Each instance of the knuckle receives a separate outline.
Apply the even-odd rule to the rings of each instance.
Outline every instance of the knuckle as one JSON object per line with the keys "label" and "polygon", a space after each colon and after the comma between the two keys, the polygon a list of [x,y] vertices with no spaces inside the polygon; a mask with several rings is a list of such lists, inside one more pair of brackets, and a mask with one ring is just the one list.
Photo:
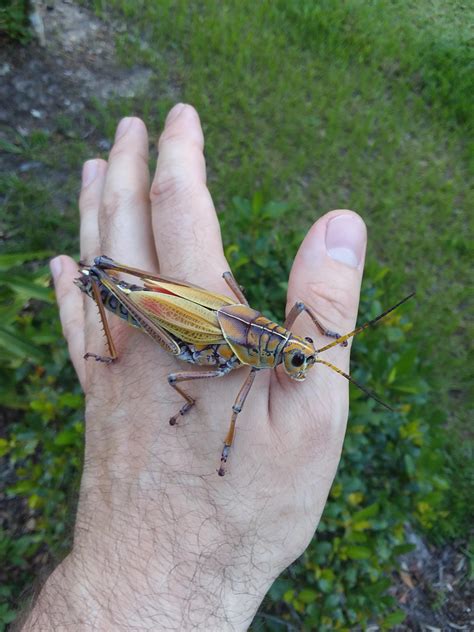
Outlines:
{"label": "knuckle", "polygon": [[66,340],[69,341],[73,339],[81,329],[83,326],[82,318],[77,315],[69,315],[65,318],[61,318],[61,323],[63,334]]}
{"label": "knuckle", "polygon": [[171,169],[166,169],[158,173],[153,182],[150,192],[150,197],[152,204],[162,204],[171,203],[180,198],[191,197],[193,185],[185,174]]}
{"label": "knuckle", "polygon": [[85,188],[81,190],[79,198],[79,207],[80,213],[82,217],[92,212],[96,212],[99,206],[100,199],[98,196],[96,191],[91,190],[90,186]]}
{"label": "knuckle", "polygon": [[184,129],[171,125],[163,131],[158,141],[158,149],[162,150],[164,145],[186,146],[187,151],[195,149],[202,152],[204,144],[203,139],[202,132],[195,130]]}
{"label": "knuckle", "polygon": [[114,216],[117,210],[119,202],[118,200],[118,196],[117,192],[113,192],[106,196],[103,200],[100,210],[100,215],[101,219],[109,219]]}
{"label": "knuckle", "polygon": [[[130,163],[130,167],[134,168],[138,167],[142,170],[144,164],[148,170],[148,158],[146,154],[134,145],[132,147],[124,137],[123,142],[119,142],[113,145],[109,155],[109,162],[123,162]],[[139,161],[140,165],[137,165],[137,161]]]}
{"label": "knuckle", "polygon": [[341,322],[345,323],[355,312],[357,308],[357,301],[349,291],[340,287],[334,286],[322,281],[315,281],[308,284],[307,288],[308,292],[307,304],[311,305],[317,313],[321,314],[325,321],[335,325],[337,330]]}
{"label": "knuckle", "polygon": [[63,282],[61,277],[56,284],[54,288],[57,302],[59,306],[60,312],[66,308],[72,297],[76,295],[75,290],[78,289],[68,283]]}
{"label": "knuckle", "polygon": [[60,287],[56,290],[61,324],[64,336],[69,340],[72,335],[83,327],[83,309],[81,296],[76,294],[75,289],[68,284]]}
{"label": "knuckle", "polygon": [[169,143],[178,143],[183,141],[183,135],[181,131],[172,126],[165,128],[165,129],[160,136],[158,142],[158,149],[161,150],[163,146]]}
{"label": "knuckle", "polygon": [[79,201],[80,211],[86,210],[91,206],[97,206],[96,202],[100,194],[100,185],[103,181],[107,168],[107,163],[104,159],[95,158],[85,162],[82,168],[89,162],[96,163],[96,167],[97,171],[91,182],[87,184],[82,184],[80,192]]}
{"label": "knuckle", "polygon": [[114,217],[121,209],[133,209],[146,203],[146,200],[141,192],[128,187],[125,187],[112,191],[105,195],[101,206],[100,213],[101,219],[107,220]]}

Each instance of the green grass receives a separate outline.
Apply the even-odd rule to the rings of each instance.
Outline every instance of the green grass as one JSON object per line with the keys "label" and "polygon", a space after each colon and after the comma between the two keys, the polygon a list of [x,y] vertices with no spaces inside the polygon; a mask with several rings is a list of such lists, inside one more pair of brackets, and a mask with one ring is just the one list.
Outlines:
{"label": "green grass", "polygon": [[[413,7],[403,2],[374,1],[266,2],[179,2],[139,3],[126,0],[113,0],[104,6],[122,12],[130,27],[118,41],[124,63],[149,63],[159,69],[149,99],[164,92],[163,85],[178,86],[178,97],[197,106],[205,128],[211,192],[222,209],[233,195],[250,196],[256,188],[272,199],[291,202],[295,221],[305,228],[321,213],[334,208],[351,208],[361,213],[369,226],[369,253],[397,273],[400,295],[413,288],[418,292],[415,328],[421,355],[429,357],[435,366],[434,398],[442,402],[449,425],[457,430],[454,449],[462,454],[468,418],[466,389],[469,378],[466,340],[472,332],[467,323],[468,278],[473,269],[468,254],[474,196],[470,181],[472,148],[467,131],[472,127],[474,84],[472,34],[474,11],[461,2],[419,2]],[[149,46],[138,46],[145,39]]]}
{"label": "green grass", "polygon": [[[219,209],[225,209],[234,195],[249,197],[258,189],[268,199],[291,202],[291,219],[304,229],[320,214],[334,208],[351,208],[361,213],[369,226],[369,254],[393,270],[400,285],[396,296],[387,297],[387,303],[414,288],[417,292],[416,334],[420,354],[430,359],[436,369],[432,397],[441,403],[454,434],[454,447],[465,459],[468,411],[467,386],[469,377],[466,340],[473,334],[467,323],[468,279],[473,269],[468,254],[471,241],[473,192],[470,181],[473,154],[468,135],[473,116],[470,97],[473,93],[472,12],[463,2],[419,2],[412,6],[403,2],[349,0],[343,4],[335,1],[213,2],[111,0],[95,4],[106,20],[110,10],[125,18],[128,31],[118,36],[118,49],[124,64],[148,64],[157,71],[148,93],[135,100],[96,105],[89,115],[94,127],[111,138],[117,117],[130,111],[145,117],[153,134],[157,134],[168,107],[177,99],[193,103],[200,112],[205,132],[210,187]],[[59,187],[7,175],[0,187],[12,192],[12,222],[39,208],[39,221],[33,231],[25,220],[26,234],[12,240],[21,249],[45,247],[49,232],[57,227],[68,250],[76,252],[71,169],[79,169],[79,160],[98,151],[75,137],[72,121],[61,123],[51,145],[45,147],[40,136],[29,141],[31,155],[40,151],[61,183]],[[65,228],[64,215],[74,220]]]}
{"label": "green grass", "polygon": [[[50,249],[53,232],[62,252],[78,252],[75,199],[81,160],[100,153],[98,139],[112,136],[117,117],[133,113],[144,117],[152,134],[157,136],[168,108],[177,100],[190,102],[199,110],[205,132],[210,188],[222,216],[227,242],[244,244],[232,260],[240,276],[256,285],[257,304],[275,309],[264,289],[273,281],[280,294],[293,251],[285,250],[285,262],[266,271],[258,266],[246,271],[247,241],[260,231],[257,225],[245,225],[256,218],[230,202],[236,196],[250,199],[257,190],[263,199],[288,203],[285,212],[276,219],[275,232],[280,240],[286,225],[302,233],[317,216],[333,208],[351,208],[361,213],[369,227],[369,256],[392,270],[388,295],[376,297],[386,306],[412,289],[417,290],[412,329],[407,334],[429,381],[429,404],[420,423],[428,436],[432,425],[445,424],[446,432],[429,444],[439,459],[438,465],[450,487],[447,519],[432,526],[432,533],[442,537],[465,537],[468,527],[470,441],[467,387],[470,379],[467,342],[473,334],[468,322],[468,279],[473,276],[469,252],[472,242],[472,148],[468,135],[472,129],[473,59],[469,27],[474,16],[467,3],[454,1],[406,3],[381,0],[251,2],[247,0],[192,2],[114,0],[94,3],[106,21],[110,13],[124,17],[128,31],[117,36],[117,48],[124,64],[148,64],[157,71],[147,93],[133,99],[91,104],[87,130],[94,129],[85,142],[73,121],[62,119],[51,135],[12,136],[5,147],[12,159],[12,170],[0,178],[0,197],[5,203],[0,222],[7,251]],[[43,165],[41,175],[17,174],[15,167],[21,160],[37,160]],[[262,223],[261,230],[270,233],[273,223]],[[365,313],[371,312],[365,299]]]}

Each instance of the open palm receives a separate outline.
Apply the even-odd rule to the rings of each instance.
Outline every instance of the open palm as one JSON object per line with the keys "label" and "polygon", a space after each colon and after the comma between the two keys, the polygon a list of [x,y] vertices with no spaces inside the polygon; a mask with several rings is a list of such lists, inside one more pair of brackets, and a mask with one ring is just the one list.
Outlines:
{"label": "open palm", "polygon": [[[195,407],[173,427],[167,422],[183,403],[167,382],[167,374],[191,368],[162,351],[149,337],[113,316],[108,317],[120,361],[108,366],[83,358],[85,352],[107,353],[95,303],[82,295],[72,282],[78,276],[76,263],[64,255],[52,262],[61,317],[73,364],[86,394],[86,452],[72,558],[80,554],[94,578],[103,564],[114,572],[101,579],[101,588],[108,596],[126,593],[125,584],[134,596],[123,600],[116,617],[134,620],[152,607],[159,609],[159,595],[168,594],[166,612],[180,611],[179,603],[200,587],[206,595],[195,617],[195,629],[245,629],[274,578],[306,548],[320,519],[339,461],[348,412],[348,382],[320,364],[310,371],[305,382],[293,382],[281,369],[259,371],[237,423],[236,436],[224,479],[215,474],[235,398],[250,368],[244,367],[222,378],[185,383],[184,387],[196,400]],[[97,160],[85,164],[81,197],[81,258],[89,263],[101,253],[125,264],[165,275],[232,296],[221,274],[230,268],[224,257],[218,221],[206,183],[202,133],[197,114],[191,106],[177,105],[170,113],[160,140],[157,169],[150,189],[148,163],[148,138],[145,126],[137,117],[122,120],[108,162]],[[358,215],[346,210],[329,212],[313,225],[296,255],[289,282],[287,310],[298,300],[304,300],[328,329],[345,333],[355,326],[365,250],[365,226]],[[305,313],[298,318],[291,331],[326,344]],[[348,371],[350,347],[328,350],[326,358],[342,369]],[[222,612],[216,613],[215,594],[219,595]],[[120,577],[125,571],[129,578],[122,586]]]}

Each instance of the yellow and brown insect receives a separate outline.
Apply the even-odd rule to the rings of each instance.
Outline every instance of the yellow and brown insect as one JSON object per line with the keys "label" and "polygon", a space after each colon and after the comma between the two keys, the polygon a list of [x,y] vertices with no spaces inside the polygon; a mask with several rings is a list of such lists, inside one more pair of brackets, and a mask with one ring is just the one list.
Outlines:
{"label": "yellow and brown insect", "polygon": [[[105,308],[131,324],[144,331],[166,351],[174,355],[177,359],[203,367],[203,371],[184,371],[170,374],[167,381],[185,401],[179,412],[169,419],[171,426],[191,409],[196,401],[179,385],[185,381],[221,377],[242,366],[249,366],[250,370],[233,404],[230,426],[224,442],[218,474],[224,476],[225,466],[234,437],[236,420],[244,404],[258,370],[275,368],[281,364],[289,377],[297,381],[304,380],[310,368],[320,362],[343,376],[384,406],[392,410],[375,395],[356,382],[352,377],[330,363],[318,357],[320,353],[338,344],[346,346],[348,339],[375,323],[410,298],[411,294],[376,318],[344,335],[327,330],[304,303],[296,302],[282,327],[250,307],[241,289],[230,272],[225,272],[223,276],[237,300],[211,292],[196,286],[120,264],[105,256],[96,257],[92,266],[82,265],[80,276],[75,282],[81,290],[94,299],[99,308],[109,350],[109,357],[87,352],[85,357],[108,363],[115,361],[118,357],[107,322]],[[312,339],[294,335],[290,329],[296,319],[303,311],[307,313],[320,332],[335,340],[319,349],[315,349]],[[141,285],[130,284],[117,278],[120,271],[140,278]]]}

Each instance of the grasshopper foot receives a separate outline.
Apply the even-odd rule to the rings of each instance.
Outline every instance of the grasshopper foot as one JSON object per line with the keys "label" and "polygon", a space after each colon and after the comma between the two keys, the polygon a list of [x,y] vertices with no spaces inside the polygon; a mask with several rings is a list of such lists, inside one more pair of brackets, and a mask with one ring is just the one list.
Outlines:
{"label": "grasshopper foot", "polygon": [[117,358],[109,356],[100,356],[100,355],[88,352],[84,355],[84,359],[86,360],[90,358],[94,358],[96,361],[101,362],[108,364],[115,362]]}
{"label": "grasshopper foot", "polygon": [[222,477],[223,476],[225,475],[225,466],[228,458],[230,447],[230,445],[226,444],[225,444],[223,449],[222,451],[221,460],[221,464],[218,470],[217,471],[218,475]]}
{"label": "grasshopper foot", "polygon": [[172,426],[176,425],[177,422],[180,416],[184,416],[194,405],[195,404],[195,400],[191,400],[186,403],[180,410],[177,414],[170,418],[169,423]]}
{"label": "grasshopper foot", "polygon": [[[324,333],[324,335],[325,335],[332,338],[337,339],[341,337],[341,334],[339,333],[328,330],[327,329]],[[348,345],[348,343],[346,339],[345,341],[341,342],[340,345],[342,347],[347,347]]]}

